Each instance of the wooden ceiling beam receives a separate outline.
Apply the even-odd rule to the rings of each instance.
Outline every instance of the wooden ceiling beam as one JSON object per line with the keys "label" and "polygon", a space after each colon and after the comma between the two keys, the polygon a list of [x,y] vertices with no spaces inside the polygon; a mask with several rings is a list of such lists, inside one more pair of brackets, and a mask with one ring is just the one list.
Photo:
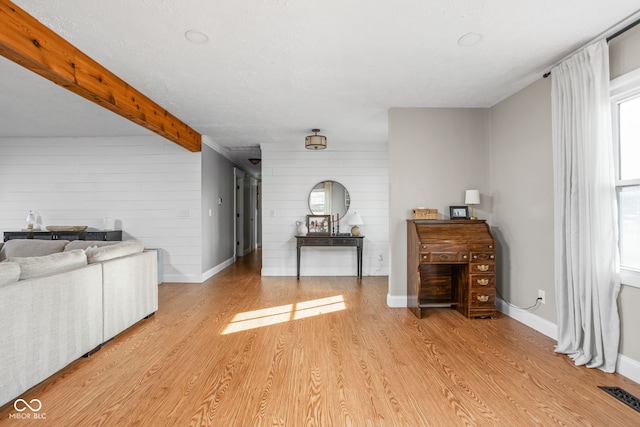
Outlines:
{"label": "wooden ceiling beam", "polygon": [[0,55],[89,100],[156,133],[193,152],[201,151],[201,135],[176,117],[79,50],[67,41],[20,8],[8,0],[0,0]]}

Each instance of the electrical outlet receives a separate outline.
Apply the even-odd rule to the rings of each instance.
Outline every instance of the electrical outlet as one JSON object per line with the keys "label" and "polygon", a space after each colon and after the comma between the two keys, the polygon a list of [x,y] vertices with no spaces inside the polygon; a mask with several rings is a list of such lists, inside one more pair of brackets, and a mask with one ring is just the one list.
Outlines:
{"label": "electrical outlet", "polygon": [[546,303],[545,296],[545,291],[540,289],[539,288],[538,295],[538,299],[542,305]]}

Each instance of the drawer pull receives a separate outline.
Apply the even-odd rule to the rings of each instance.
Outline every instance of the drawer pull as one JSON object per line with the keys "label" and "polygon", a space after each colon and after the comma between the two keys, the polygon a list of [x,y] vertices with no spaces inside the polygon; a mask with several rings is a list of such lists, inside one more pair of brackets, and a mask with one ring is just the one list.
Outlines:
{"label": "drawer pull", "polygon": [[479,257],[476,255],[474,255],[473,258],[476,259]]}
{"label": "drawer pull", "polygon": [[489,250],[490,249],[493,249],[493,245],[488,245]]}
{"label": "drawer pull", "polygon": [[485,278],[481,278],[483,279],[477,279],[477,283],[482,286],[487,286],[489,283],[489,279]]}
{"label": "drawer pull", "polygon": [[467,255],[463,255],[463,259],[467,259],[469,257]]}
{"label": "drawer pull", "polygon": [[490,259],[495,259],[495,257],[496,256],[492,255],[491,254]]}
{"label": "drawer pull", "polygon": [[422,257],[423,259],[427,259],[429,257],[427,255],[423,255]]}
{"label": "drawer pull", "polygon": [[481,295],[477,296],[478,301],[483,302],[487,302],[489,300],[489,296],[484,295]]}
{"label": "drawer pull", "polygon": [[483,265],[478,265],[477,267],[479,271],[485,272],[489,270],[489,265],[487,265],[481,264]]}

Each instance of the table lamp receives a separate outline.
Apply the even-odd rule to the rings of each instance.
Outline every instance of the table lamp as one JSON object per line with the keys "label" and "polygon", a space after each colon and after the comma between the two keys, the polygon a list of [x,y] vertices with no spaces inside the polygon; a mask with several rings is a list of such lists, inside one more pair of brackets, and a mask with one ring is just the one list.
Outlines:
{"label": "table lamp", "polygon": [[471,208],[471,214],[470,218],[471,220],[475,220],[479,219],[475,216],[475,205],[480,204],[480,195],[479,190],[466,190],[465,197],[465,204],[469,205]]}
{"label": "table lamp", "polygon": [[352,226],[351,231],[352,236],[360,236],[360,232],[359,225],[365,224],[364,223],[360,215],[356,212],[354,212],[349,221],[348,224]]}

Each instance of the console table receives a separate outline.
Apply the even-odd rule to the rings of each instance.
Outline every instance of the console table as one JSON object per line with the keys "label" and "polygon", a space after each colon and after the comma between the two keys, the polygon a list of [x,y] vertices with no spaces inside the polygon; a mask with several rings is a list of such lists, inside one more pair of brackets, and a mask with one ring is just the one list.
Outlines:
{"label": "console table", "polygon": [[300,270],[301,248],[304,246],[355,247],[357,251],[357,275],[361,280],[362,276],[362,259],[364,236],[310,236],[295,236],[297,240],[297,278],[300,279]]}
{"label": "console table", "polygon": [[496,257],[494,240],[489,227],[484,220],[407,220],[407,285],[408,307],[420,319],[424,309],[430,307],[449,306],[454,307],[467,318],[492,318],[496,316],[495,297],[495,269]]}
{"label": "console table", "polygon": [[80,231],[50,231],[46,230],[38,231],[30,231],[26,230],[18,231],[4,231],[4,241],[15,239],[27,239],[50,240],[84,240],[107,241],[122,241],[122,230],[102,230],[91,228],[87,228],[86,230]]}

